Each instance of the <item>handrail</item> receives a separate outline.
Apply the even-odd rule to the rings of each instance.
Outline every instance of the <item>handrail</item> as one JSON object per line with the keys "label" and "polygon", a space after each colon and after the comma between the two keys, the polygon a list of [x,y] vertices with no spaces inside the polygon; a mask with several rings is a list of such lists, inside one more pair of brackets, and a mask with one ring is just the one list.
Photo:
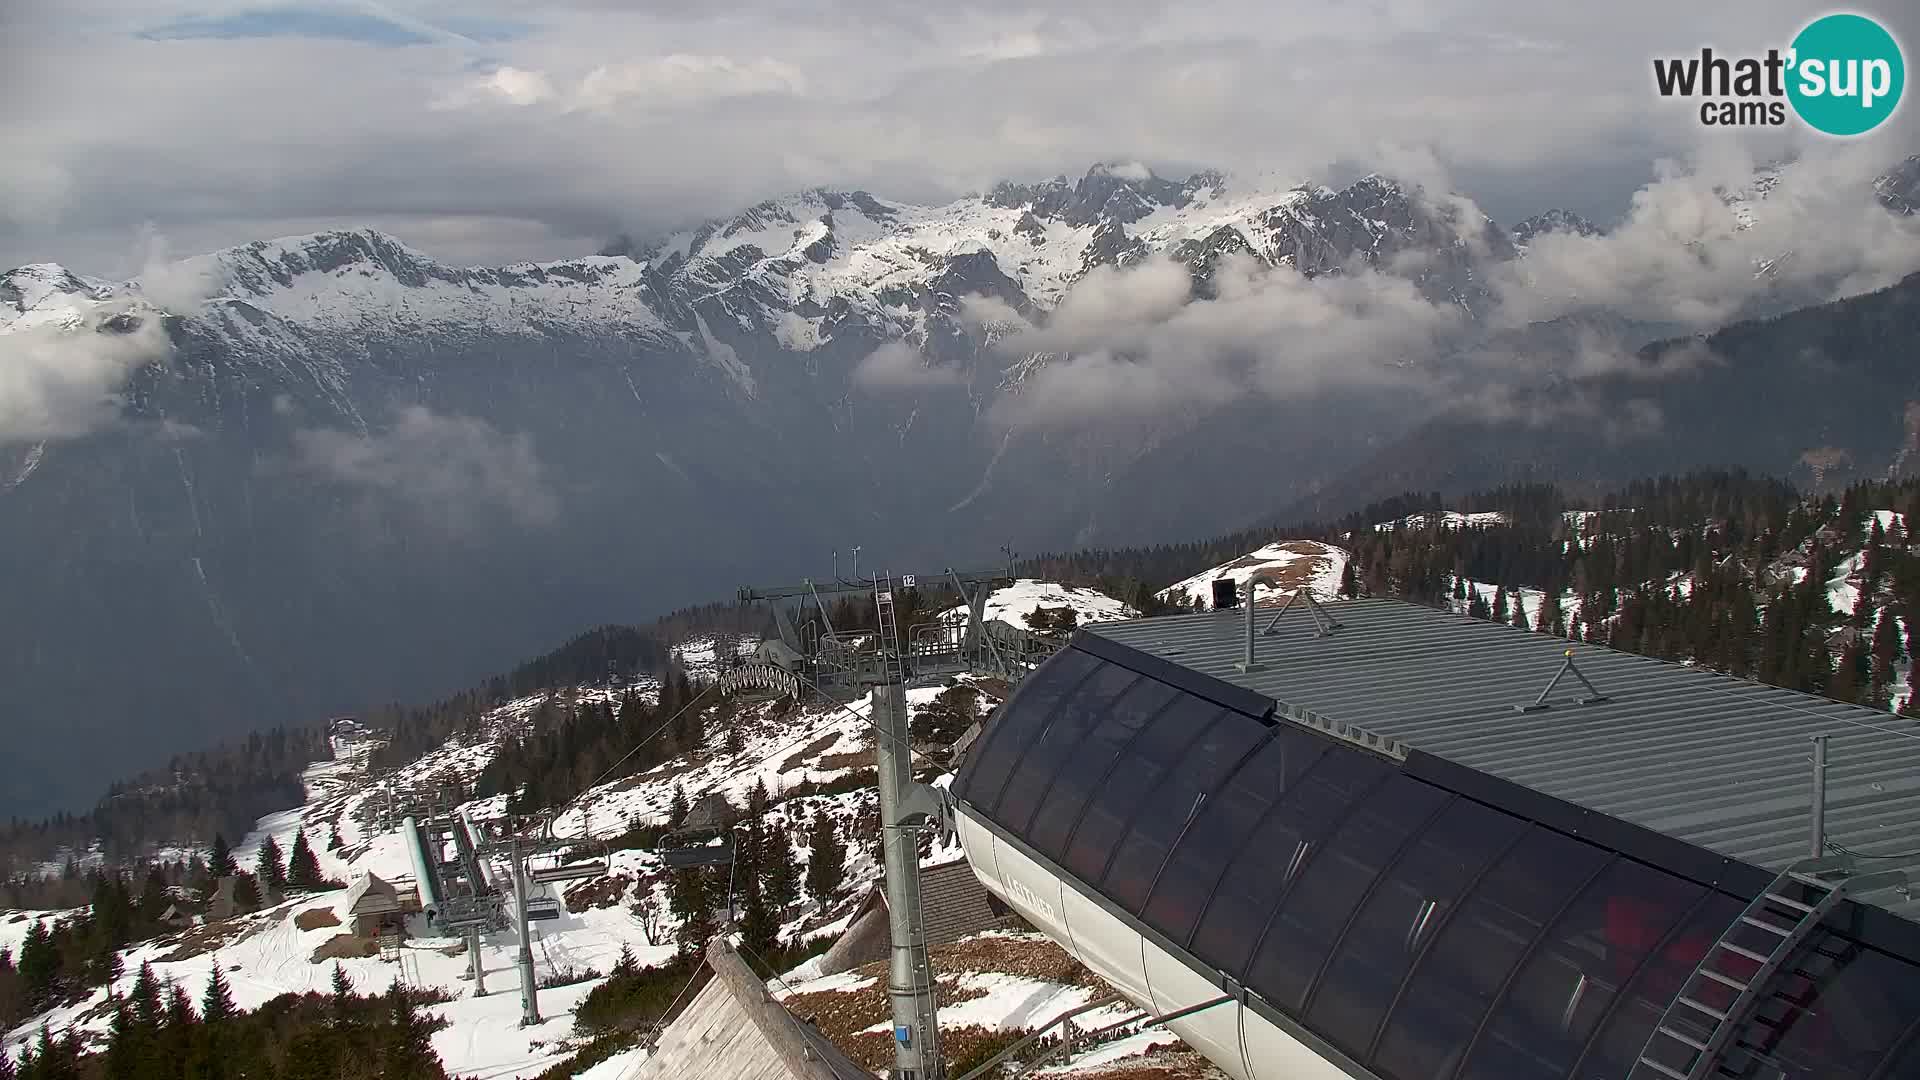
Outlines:
{"label": "handrail", "polygon": [[961,1076],[956,1080],[977,1080],[1053,1029],[1065,1023],[1075,1016],[1108,1006],[1122,999],[1117,994],[1099,999],[1065,1012],[1006,1048],[984,1063]]}
{"label": "handrail", "polygon": [[[1232,995],[1224,996],[1158,1016],[1138,1017],[1123,1020],[1086,1034],[1085,1039],[1090,1042],[1125,1027],[1137,1024],[1143,1026],[1158,1026],[1210,1008],[1237,1000]],[[1044,1066],[1056,1056],[1070,1047],[1071,1043],[1063,1042],[1020,1070],[1012,1080],[1017,1080]]]}

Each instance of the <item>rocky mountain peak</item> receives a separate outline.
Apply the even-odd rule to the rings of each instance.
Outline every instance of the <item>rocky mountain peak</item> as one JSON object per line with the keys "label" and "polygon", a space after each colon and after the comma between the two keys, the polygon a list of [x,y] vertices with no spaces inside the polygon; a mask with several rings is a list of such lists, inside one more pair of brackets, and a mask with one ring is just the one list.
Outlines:
{"label": "rocky mountain peak", "polygon": [[1909,215],[1920,213],[1920,154],[1910,157],[1876,181],[1876,191],[1882,203],[1895,213]]}
{"label": "rocky mountain peak", "polygon": [[1511,231],[1514,244],[1522,249],[1540,235],[1557,232],[1568,233],[1585,237],[1600,235],[1604,231],[1587,219],[1569,210],[1555,208],[1532,216],[1517,224]]}

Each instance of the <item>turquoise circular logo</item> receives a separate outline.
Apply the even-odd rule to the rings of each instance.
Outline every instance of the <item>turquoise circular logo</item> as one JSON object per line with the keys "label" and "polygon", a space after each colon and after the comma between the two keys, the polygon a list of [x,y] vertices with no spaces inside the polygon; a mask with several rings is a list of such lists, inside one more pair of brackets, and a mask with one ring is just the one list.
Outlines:
{"label": "turquoise circular logo", "polygon": [[1835,136],[1857,136],[1875,129],[1895,112],[1904,89],[1904,58],[1894,36],[1874,20],[1855,14],[1836,14],[1823,17],[1807,25],[1792,42],[1787,95],[1800,118],[1818,131]]}

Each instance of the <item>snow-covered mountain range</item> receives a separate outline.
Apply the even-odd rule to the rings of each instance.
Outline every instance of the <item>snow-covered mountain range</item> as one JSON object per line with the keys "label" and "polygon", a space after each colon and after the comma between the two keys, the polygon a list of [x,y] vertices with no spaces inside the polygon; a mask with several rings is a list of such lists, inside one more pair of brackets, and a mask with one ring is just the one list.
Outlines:
{"label": "snow-covered mountain range", "polygon": [[[1131,412],[1124,422],[1055,428],[1007,419],[1065,354],[999,348],[1016,320],[1044,324],[1078,281],[1157,256],[1183,264],[1203,297],[1229,255],[1325,277],[1366,265],[1409,277],[1425,300],[1471,327],[1494,301],[1488,279],[1544,231],[1583,228],[1571,214],[1545,214],[1513,234],[1452,198],[1371,175],[1337,189],[1274,176],[1162,178],[1135,164],[1105,164],[1078,178],[1009,185],[933,207],[823,189],[776,199],[695,229],[572,260],[491,268],[453,268],[374,230],[349,230],[263,241],[157,267],[134,282],[101,282],[46,263],[0,273],[0,359],[34,391],[0,403],[0,588],[20,616],[0,627],[0,681],[83,718],[0,765],[0,812],[32,811],[91,797],[100,773],[129,773],[165,755],[187,730],[209,741],[273,715],[300,719],[458,687],[580,626],[708,600],[741,580],[816,574],[832,552],[860,542],[898,568],[963,564],[1010,542],[1032,551],[1224,531],[1323,486],[1433,410],[1418,388],[1358,384]],[[861,380],[862,364],[895,342],[919,359],[906,386],[882,393]],[[1248,460],[1276,461],[1250,505],[1239,481]],[[1077,395],[1095,417],[1111,379]],[[116,729],[134,713],[152,720],[129,739]],[[120,663],[116,679],[98,678],[93,657]]]}

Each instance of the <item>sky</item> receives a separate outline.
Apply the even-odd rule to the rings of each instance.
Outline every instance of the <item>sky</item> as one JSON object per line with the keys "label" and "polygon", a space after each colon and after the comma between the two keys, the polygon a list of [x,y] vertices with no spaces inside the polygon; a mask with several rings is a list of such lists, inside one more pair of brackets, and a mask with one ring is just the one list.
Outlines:
{"label": "sky", "polygon": [[[9,0],[0,18],[0,267],[55,260],[84,273],[124,277],[151,260],[156,237],[177,255],[331,227],[374,225],[449,263],[492,263],[582,255],[620,234],[649,236],[807,186],[862,188],[892,199],[935,202],[1012,179],[1081,173],[1096,160],[1140,160],[1169,175],[1201,167],[1278,171],[1310,181],[1408,161],[1429,162],[1502,221],[1561,205],[1603,220],[1623,215],[1660,160],[1735,141],[1753,158],[1793,151],[1792,136],[1749,136],[1703,129],[1688,108],[1652,92],[1651,58],[1782,45],[1809,16],[1804,0],[1543,4],[1530,0],[1229,0],[1177,7],[1126,0],[1065,4],[975,0],[909,6],[888,0],[560,0],[535,5],[488,0],[237,2],[230,0]],[[1920,11],[1876,0],[1857,6],[1920,42]],[[1917,110],[1910,105],[1873,139],[1913,146]]]}

